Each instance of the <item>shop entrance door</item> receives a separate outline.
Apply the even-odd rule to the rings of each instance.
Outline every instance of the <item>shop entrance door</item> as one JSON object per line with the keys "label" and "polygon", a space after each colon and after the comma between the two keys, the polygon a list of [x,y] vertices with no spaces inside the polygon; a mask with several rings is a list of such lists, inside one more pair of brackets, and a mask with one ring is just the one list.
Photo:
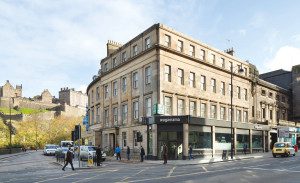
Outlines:
{"label": "shop entrance door", "polygon": [[168,149],[168,159],[173,160],[182,159],[182,149],[183,137],[182,132],[159,132],[158,147],[158,155],[159,159],[162,159],[162,148],[165,143]]}

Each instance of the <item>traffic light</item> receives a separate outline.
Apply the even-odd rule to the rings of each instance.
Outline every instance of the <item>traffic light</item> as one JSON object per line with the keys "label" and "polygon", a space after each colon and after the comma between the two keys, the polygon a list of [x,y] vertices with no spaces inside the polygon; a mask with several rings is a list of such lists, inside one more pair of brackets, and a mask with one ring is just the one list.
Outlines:
{"label": "traffic light", "polygon": [[72,141],[75,141],[75,131],[72,131],[71,133],[71,137]]}
{"label": "traffic light", "polygon": [[75,125],[75,140],[81,139],[81,126],[79,125]]}
{"label": "traffic light", "polygon": [[141,133],[142,132],[137,132],[137,142],[142,142],[143,141],[143,137]]}

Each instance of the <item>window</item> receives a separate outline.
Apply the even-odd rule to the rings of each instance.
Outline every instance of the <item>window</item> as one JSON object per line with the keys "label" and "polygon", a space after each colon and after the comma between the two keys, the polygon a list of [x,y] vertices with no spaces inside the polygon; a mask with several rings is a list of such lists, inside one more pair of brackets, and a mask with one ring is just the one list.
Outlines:
{"label": "window", "polygon": [[126,104],[122,105],[122,124],[126,124],[127,123],[128,111],[128,106],[129,105]]}
{"label": "window", "polygon": [[94,125],[94,108],[92,108],[91,111],[91,125]]}
{"label": "window", "polygon": [[115,126],[119,125],[118,124],[118,108],[116,107],[114,108],[113,109],[113,121]]}
{"label": "window", "polygon": [[253,105],[252,108],[252,117],[255,117],[255,110]]}
{"label": "window", "polygon": [[145,81],[146,85],[151,83],[151,67],[149,66],[145,68]]}
{"label": "window", "polygon": [[133,131],[133,138],[134,146],[138,146],[137,137],[137,131]]}
{"label": "window", "polygon": [[192,45],[190,45],[189,55],[193,57],[195,56],[195,47]]}
{"label": "window", "polygon": [[244,122],[248,122],[248,111],[244,111],[243,116],[243,118]]}
{"label": "window", "polygon": [[126,59],[127,55],[126,57],[126,51],[122,53],[122,62],[125,62],[127,58]]}
{"label": "window", "polygon": [[106,62],[104,65],[104,70],[105,72],[108,71],[108,64]]}
{"label": "window", "polygon": [[241,99],[241,90],[239,86],[237,86],[237,91],[238,99]]}
{"label": "window", "polygon": [[138,101],[134,101],[133,104],[133,119],[138,119],[139,117],[139,102]]}
{"label": "window", "polygon": [[228,92],[229,90],[229,95],[231,95],[232,87],[231,83],[230,85],[229,83]]}
{"label": "window", "polygon": [[221,58],[221,64],[222,68],[225,68],[225,59],[223,58]]}
{"label": "window", "polygon": [[98,104],[96,111],[96,122],[97,124],[100,123],[100,108]]}
{"label": "window", "polygon": [[104,109],[104,118],[105,126],[108,127],[109,125],[109,112],[107,108],[105,111]]}
{"label": "window", "polygon": [[116,57],[114,58],[113,59],[113,67],[114,69],[117,65]]}
{"label": "window", "polygon": [[165,96],[164,100],[165,110],[165,115],[172,115],[172,98],[170,97]]}
{"label": "window", "polygon": [[138,86],[138,73],[136,72],[134,73],[133,74],[133,88],[137,88]]}
{"label": "window", "polygon": [[211,60],[214,65],[216,64],[216,58],[215,54],[211,54]]}
{"label": "window", "polygon": [[201,75],[201,77],[200,81],[201,85],[200,86],[202,91],[205,91],[206,89],[206,76]]}
{"label": "window", "polygon": [[276,95],[276,100],[279,101],[280,96],[278,95]]}
{"label": "window", "polygon": [[167,65],[166,64],[164,68],[165,76],[165,81],[171,82],[171,66]]}
{"label": "window", "polygon": [[241,110],[237,110],[237,122],[241,122]]}
{"label": "window", "polygon": [[94,93],[93,89],[91,95],[92,99],[92,103],[94,103]]}
{"label": "window", "polygon": [[216,119],[217,117],[216,109],[216,105],[211,105],[211,109],[210,114],[211,112],[211,117],[212,119]]}
{"label": "window", "polygon": [[286,100],[285,96],[282,96],[282,102],[285,103],[286,101]]}
{"label": "window", "polygon": [[133,56],[136,56],[138,53],[138,49],[137,45],[134,45],[133,48]]}
{"label": "window", "polygon": [[178,84],[184,85],[184,71],[182,69],[178,69]]}
{"label": "window", "polygon": [[127,139],[126,132],[122,132],[122,147],[124,147],[124,149],[127,145]]}
{"label": "window", "polygon": [[261,90],[261,95],[265,96],[266,94],[266,90]]}
{"label": "window", "polygon": [[171,39],[169,35],[165,35],[165,46],[170,47],[171,47]]}
{"label": "window", "polygon": [[113,96],[117,96],[118,89],[117,85],[117,81],[116,81],[114,82],[113,83]]}
{"label": "window", "polygon": [[220,110],[220,118],[221,120],[225,120],[226,118],[225,107],[221,107]]}
{"label": "window", "polygon": [[262,116],[265,120],[266,116],[266,112],[265,108],[262,108]]}
{"label": "window", "polygon": [[195,89],[195,73],[191,72],[190,71],[190,75],[189,79],[190,77],[189,83],[190,87],[194,87]]}
{"label": "window", "polygon": [[248,75],[248,71],[246,67],[244,69],[244,73],[247,78]]}
{"label": "window", "polygon": [[248,93],[247,89],[244,89],[244,98],[246,102],[248,99]]}
{"label": "window", "polygon": [[269,92],[269,98],[273,98],[273,93],[271,92]]}
{"label": "window", "polygon": [[189,105],[190,109],[190,115],[195,116],[196,116],[196,102],[194,101],[190,101],[190,107]]}
{"label": "window", "polygon": [[202,49],[200,49],[200,60],[204,61],[205,59],[205,51]]}
{"label": "window", "polygon": [[178,39],[177,47],[177,51],[182,52],[183,52],[183,42],[179,40]]}
{"label": "window", "polygon": [[151,40],[150,42],[150,37],[147,37],[145,40],[145,49],[146,49],[150,48],[151,44],[150,46],[151,42],[150,44]]}
{"label": "window", "polygon": [[216,93],[216,80],[212,78],[211,81],[211,88],[214,93]]}
{"label": "window", "polygon": [[127,88],[127,79],[128,78],[124,77],[122,79],[122,91],[125,92],[126,92]]}
{"label": "window", "polygon": [[200,116],[204,118],[206,117],[206,104],[205,103],[201,103],[200,110],[201,108]]}
{"label": "window", "polygon": [[184,115],[184,100],[180,99],[179,98],[177,103],[178,107],[177,105],[178,112],[178,115]]}
{"label": "window", "polygon": [[99,100],[100,98],[100,94],[99,87],[97,87],[96,90],[96,100]]}
{"label": "window", "polygon": [[151,98],[146,98],[145,103],[146,101],[145,105],[146,103],[146,115],[147,117],[152,116],[152,103]]}
{"label": "window", "polygon": [[104,93],[105,99],[108,98],[109,93],[108,89],[108,85],[105,85],[104,87],[104,91],[105,95]]}
{"label": "window", "polygon": [[232,117],[233,115],[231,114],[234,114],[234,110],[233,108],[231,112],[231,108],[229,108],[228,111],[228,120],[231,121],[231,117],[232,118],[232,121],[234,121],[234,117],[233,119]]}
{"label": "window", "polygon": [[221,94],[224,95],[225,95],[225,82],[221,82]]}

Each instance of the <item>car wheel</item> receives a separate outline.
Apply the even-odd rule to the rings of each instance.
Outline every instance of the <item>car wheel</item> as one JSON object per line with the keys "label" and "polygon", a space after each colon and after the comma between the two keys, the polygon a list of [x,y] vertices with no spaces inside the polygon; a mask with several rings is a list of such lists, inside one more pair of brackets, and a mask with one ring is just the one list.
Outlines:
{"label": "car wheel", "polygon": [[273,154],[273,157],[276,158],[276,156],[277,155]]}

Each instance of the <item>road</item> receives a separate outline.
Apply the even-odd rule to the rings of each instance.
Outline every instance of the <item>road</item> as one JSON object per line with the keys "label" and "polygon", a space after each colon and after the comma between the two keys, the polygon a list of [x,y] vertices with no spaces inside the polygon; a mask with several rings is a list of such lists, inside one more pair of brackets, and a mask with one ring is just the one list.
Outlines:
{"label": "road", "polygon": [[182,165],[178,166],[147,163],[139,163],[135,164],[131,163],[122,163],[114,161],[104,163],[103,167],[95,169],[78,169],[74,171],[70,169],[66,169],[66,171],[62,171],[60,166],[54,163],[54,158],[44,156],[39,152],[32,152],[25,155],[9,157],[4,159],[0,157],[0,182],[33,182],[38,183],[85,182],[101,182],[105,183],[114,182],[157,182],[172,183],[176,182],[197,183],[206,182],[218,183],[216,182],[224,183],[228,182],[233,183],[253,182],[258,183],[283,183],[281,182],[293,183],[300,182],[300,176],[297,174],[300,173],[300,153],[298,156],[286,158],[273,158],[271,153],[266,153],[263,158],[253,159],[246,159],[238,161],[233,161],[209,164],[189,165]]}

